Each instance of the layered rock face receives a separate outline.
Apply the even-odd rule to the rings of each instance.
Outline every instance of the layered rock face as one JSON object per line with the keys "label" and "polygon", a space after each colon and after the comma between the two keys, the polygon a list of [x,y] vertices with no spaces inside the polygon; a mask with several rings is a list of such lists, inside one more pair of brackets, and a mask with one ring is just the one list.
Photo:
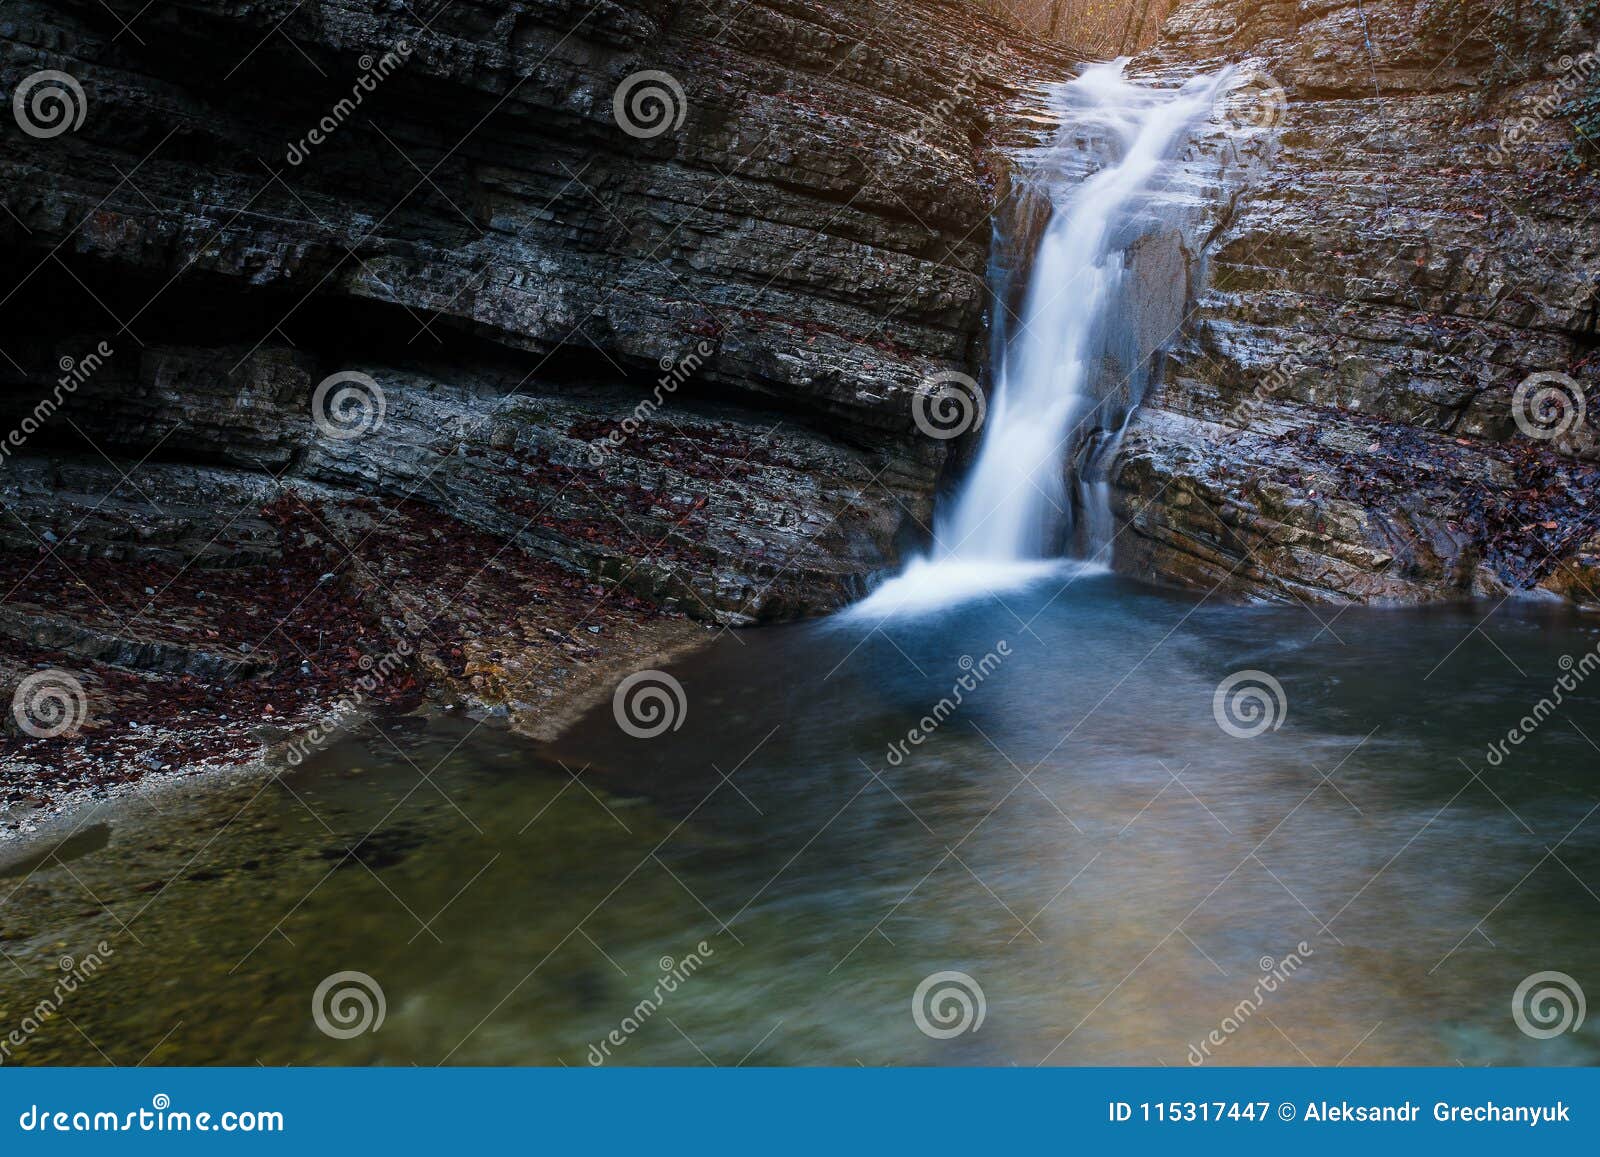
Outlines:
{"label": "layered rock face", "polygon": [[[980,370],[992,197],[991,112],[1070,63],[960,0],[657,0],[183,1],[17,0],[0,13],[0,77],[9,106],[0,137],[0,454],[0,689],[57,667],[86,689],[87,718],[76,740],[9,738],[37,770],[86,752],[171,765],[259,750],[245,723],[307,724],[377,664],[387,679],[358,702],[411,702],[426,687],[527,713],[590,667],[633,653],[620,643],[662,612],[728,625],[818,613],[853,597],[926,522],[949,445],[918,430],[911,401],[933,374]],[[225,700],[238,727],[206,744],[154,741],[149,719],[214,723]]]}
{"label": "layered rock face", "polygon": [[[1,28],[8,94],[41,69],[66,72],[81,89],[82,125],[52,136],[5,132],[6,215],[0,237],[17,275],[4,305],[7,424],[15,424],[103,340],[113,350],[25,448],[200,461],[436,502],[455,516],[705,617],[737,623],[831,607],[895,559],[895,537],[912,518],[925,521],[944,450],[913,427],[910,398],[932,373],[977,370],[989,208],[982,140],[1006,75],[1065,66],[959,2],[864,4],[637,2],[590,6],[514,0],[413,4],[191,2],[154,8],[87,1],[9,5]],[[311,420],[315,387],[332,373],[361,374],[351,406],[382,392],[383,423],[359,438],[332,439]]]}
{"label": "layered rock face", "polygon": [[1200,142],[1230,163],[1233,177],[1204,246],[1202,286],[1126,440],[1117,482],[1124,529],[1117,543],[1120,566],[1227,592],[1306,600],[1400,602],[1542,590],[1600,603],[1597,287],[1600,273],[1600,183],[1590,168],[1572,169],[1573,129],[1553,108],[1590,82],[1598,29],[1570,16],[1536,47],[1531,80],[1495,82],[1496,56],[1479,42],[1429,16],[1437,3],[1195,0],[1168,20],[1162,42],[1131,66],[1156,78],[1233,64],[1240,69],[1232,127]]}

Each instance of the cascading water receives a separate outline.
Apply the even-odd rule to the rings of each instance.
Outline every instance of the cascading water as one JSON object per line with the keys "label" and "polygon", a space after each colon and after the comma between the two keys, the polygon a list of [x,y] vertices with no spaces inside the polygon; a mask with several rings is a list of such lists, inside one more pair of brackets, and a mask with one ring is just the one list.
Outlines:
{"label": "cascading water", "polygon": [[[1140,304],[1129,286],[1133,247],[1164,228],[1173,233],[1171,189],[1182,184],[1183,169],[1171,159],[1192,125],[1211,108],[1229,76],[1224,73],[1194,78],[1179,88],[1153,89],[1123,79],[1125,60],[1092,66],[1051,95],[1063,126],[1055,142],[1022,174],[1030,195],[1047,198],[1051,216],[1036,247],[1023,304],[996,348],[991,399],[975,463],[952,507],[937,519],[932,554],[912,560],[903,572],[854,608],[852,613],[872,617],[921,612],[1025,584],[1070,564],[1060,558],[1064,546],[1076,556],[1078,568],[1104,567],[1113,533],[1107,474],[1127,420],[1140,398],[1149,353],[1139,326]],[[1004,284],[995,286],[996,314],[1004,317],[1009,295]]]}

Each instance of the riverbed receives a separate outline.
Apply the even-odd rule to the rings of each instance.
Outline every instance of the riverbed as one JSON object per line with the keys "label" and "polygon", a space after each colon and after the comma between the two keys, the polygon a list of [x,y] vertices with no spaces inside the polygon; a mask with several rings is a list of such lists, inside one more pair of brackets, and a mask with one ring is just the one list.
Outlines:
{"label": "riverbed", "polygon": [[[1025,588],[909,619],[837,621],[733,633],[666,671],[684,692],[652,725],[622,727],[609,701],[544,747],[462,715],[377,719],[281,774],[184,783],[82,812],[0,866],[0,1036],[52,1007],[8,1054],[10,1063],[457,1064],[1567,1064],[1600,1062],[1593,1032],[1529,1033],[1512,1000],[1523,981],[1545,971],[1600,985],[1600,680],[1573,679],[1600,641],[1600,622],[1562,607],[1513,602],[1402,610],[1232,606],[1107,575],[1065,571]],[[1564,674],[1577,684],[1553,713],[1524,721]],[[93,955],[93,973],[62,995],[56,985]]]}

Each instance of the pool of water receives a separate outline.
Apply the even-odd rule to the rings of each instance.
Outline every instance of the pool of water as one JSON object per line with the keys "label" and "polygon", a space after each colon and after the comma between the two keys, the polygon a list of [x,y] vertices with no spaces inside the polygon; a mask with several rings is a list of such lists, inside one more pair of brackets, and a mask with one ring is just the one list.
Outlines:
{"label": "pool of water", "polygon": [[[1555,971],[1600,994],[1600,748],[1600,671],[1491,764],[1486,753],[1600,643],[1600,622],[1563,610],[1514,603],[1383,611],[1230,606],[1082,572],[922,618],[827,623],[735,633],[669,671],[684,691],[678,728],[646,739],[624,732],[608,702],[547,749],[457,717],[378,721],[282,776],[158,791],[83,815],[59,856],[0,862],[0,1039],[49,996],[58,1007],[8,1057],[22,1063],[987,1064],[1563,1064],[1600,1062],[1594,1026],[1544,1037],[1512,1000],[1526,977]],[[94,953],[95,971],[56,999],[64,956],[78,973]]]}

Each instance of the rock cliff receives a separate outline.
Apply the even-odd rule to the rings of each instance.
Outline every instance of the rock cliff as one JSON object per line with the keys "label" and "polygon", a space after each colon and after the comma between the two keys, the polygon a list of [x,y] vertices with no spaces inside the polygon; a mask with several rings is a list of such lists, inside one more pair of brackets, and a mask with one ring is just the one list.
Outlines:
{"label": "rock cliff", "polygon": [[242,710],[292,724],[315,716],[352,670],[406,642],[412,653],[386,693],[403,702],[433,675],[478,701],[527,708],[657,613],[734,625],[827,611],[860,592],[927,520],[949,445],[917,430],[910,403],[933,374],[980,372],[997,116],[1026,86],[1067,72],[1068,59],[961,0],[630,0],[589,5],[556,0],[194,0],[151,6],[129,0],[12,0],[0,14],[0,82],[12,104],[0,135],[0,295],[0,503],[0,644],[8,691],[31,669],[65,666],[87,688],[89,745],[143,713],[159,719],[172,686],[123,676],[185,681],[184,708],[233,692]]}
{"label": "rock cliff", "polygon": [[1600,604],[1600,515],[1596,327],[1600,266],[1600,184],[1569,112],[1596,90],[1600,33],[1592,4],[1522,6],[1514,45],[1492,30],[1493,6],[1395,0],[1192,0],[1170,18],[1158,45],[1131,66],[1155,77],[1231,65],[1239,69],[1243,132],[1203,145],[1224,152],[1243,139],[1260,153],[1224,208],[1203,252],[1204,275],[1144,409],[1129,432],[1119,474],[1121,567],[1230,592],[1311,601],[1416,601],[1541,590]]}
{"label": "rock cliff", "polygon": [[[525,723],[611,665],[681,641],[685,616],[724,626],[818,613],[848,600],[922,536],[954,447],[919,430],[912,403],[938,375],[982,373],[990,259],[991,213],[1007,187],[1007,149],[1037,138],[1034,86],[1066,76],[1073,61],[964,0],[609,0],[593,6],[557,0],[12,0],[0,14],[0,76],[12,113],[0,132],[0,457],[0,686],[64,674],[82,725],[66,746],[7,724],[9,800],[168,766],[257,753],[263,717],[292,732],[341,708],[410,704],[424,693],[505,707]],[[1193,148],[1215,165],[1217,195],[1185,248],[1162,241],[1134,262],[1153,289],[1140,349],[1164,347],[1116,470],[1122,568],[1252,597],[1401,602],[1535,590],[1600,603],[1600,451],[1595,422],[1600,190],[1582,130],[1596,119],[1596,18],[1590,1],[1537,4],[1507,43],[1486,0],[1190,0],[1130,67],[1157,82],[1233,66],[1240,86]]]}
{"label": "rock cliff", "polygon": [[[7,126],[1,240],[18,272],[5,303],[8,425],[103,339],[113,351],[26,448],[33,453],[79,439],[114,457],[204,461],[437,502],[455,516],[715,620],[743,621],[829,607],[894,558],[894,536],[909,517],[925,517],[944,449],[915,432],[909,398],[933,372],[975,369],[989,214],[982,140],[1005,75],[1044,59],[1022,39],[957,3],[488,3],[426,4],[188,2],[151,9],[90,3],[9,4],[2,28],[7,92],[41,69],[69,73],[88,112],[78,129],[41,139]],[[386,405],[377,435],[337,441],[310,420],[315,386],[332,373],[365,374]],[[662,390],[641,435],[616,438],[597,467],[593,447]]]}

